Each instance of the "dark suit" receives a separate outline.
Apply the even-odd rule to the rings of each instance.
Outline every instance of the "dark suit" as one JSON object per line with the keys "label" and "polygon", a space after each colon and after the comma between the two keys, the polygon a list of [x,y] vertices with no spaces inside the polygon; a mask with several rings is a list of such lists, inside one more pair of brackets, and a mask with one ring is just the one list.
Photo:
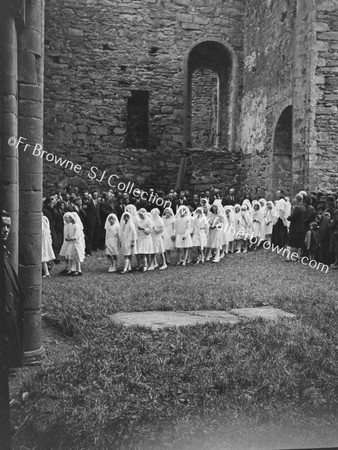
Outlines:
{"label": "dark suit", "polygon": [[239,203],[239,198],[235,195],[227,195],[227,196],[223,198],[222,203],[223,206],[227,206],[230,205],[234,206]]}
{"label": "dark suit", "polygon": [[290,224],[287,245],[294,248],[301,248],[304,242],[305,236],[305,224],[306,210],[304,204],[297,204],[293,209],[291,215],[286,219],[290,221]]}
{"label": "dark suit", "polygon": [[88,233],[88,239],[91,246],[91,250],[97,250],[98,248],[100,233],[101,223],[100,210],[100,206],[98,201],[96,199],[96,203],[93,199],[90,199],[87,204],[86,213],[87,213]]}
{"label": "dark suit", "polygon": [[11,265],[8,257],[9,253],[1,240],[0,247],[0,447],[7,450],[11,448],[11,435],[9,401],[8,374],[8,369],[19,367],[22,365],[23,314],[24,294],[17,275]]}

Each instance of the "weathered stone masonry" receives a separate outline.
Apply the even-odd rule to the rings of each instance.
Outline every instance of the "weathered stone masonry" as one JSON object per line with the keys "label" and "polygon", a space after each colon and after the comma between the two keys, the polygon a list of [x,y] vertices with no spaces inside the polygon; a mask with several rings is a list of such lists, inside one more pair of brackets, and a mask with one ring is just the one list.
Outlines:
{"label": "weathered stone masonry", "polygon": [[[45,120],[44,149],[81,164],[81,174],[45,162],[45,187],[49,189],[78,181],[94,184],[87,176],[92,165],[146,188],[152,185],[166,189],[175,186],[181,161],[184,156],[187,164],[184,185],[193,189],[201,189],[216,184],[222,188],[241,184],[273,190],[282,187],[290,194],[301,188],[318,189],[334,189],[338,181],[336,76],[337,60],[338,6],[335,0],[139,0],[123,1],[113,0],[62,0],[48,3],[46,9]],[[133,99],[143,96],[149,99],[147,120],[136,120],[135,134],[148,124],[147,139],[128,136],[128,112]],[[214,104],[196,100],[191,91],[210,92],[215,86],[215,76],[218,80]],[[196,139],[197,130],[205,122],[204,136],[220,133],[220,139]],[[145,148],[131,147],[130,142],[146,142]],[[147,107],[141,104],[134,108],[134,116]],[[191,74],[191,70],[206,74],[204,79]]]}
{"label": "weathered stone masonry", "polygon": [[[93,165],[146,187],[152,184],[166,189],[175,185],[181,158],[187,154],[184,150],[184,63],[191,49],[199,42],[214,40],[234,49],[238,60],[242,62],[242,29],[237,24],[242,22],[244,6],[242,1],[204,0],[184,0],[162,1],[158,0],[132,1],[83,1],[61,0],[47,4],[46,16],[45,125],[44,148],[81,164],[83,179],[90,182],[87,176],[89,168]],[[127,105],[133,91],[149,91],[149,145],[147,150],[127,147]],[[230,149],[224,147],[218,157],[217,167],[232,172],[229,177],[217,176],[217,183],[232,183],[236,169]],[[50,187],[53,183],[65,181],[75,174],[45,162],[45,184]],[[236,123],[239,123],[240,101],[235,104]],[[193,182],[202,184],[207,175],[203,173],[203,180],[194,178]],[[196,160],[190,156],[191,173]]]}

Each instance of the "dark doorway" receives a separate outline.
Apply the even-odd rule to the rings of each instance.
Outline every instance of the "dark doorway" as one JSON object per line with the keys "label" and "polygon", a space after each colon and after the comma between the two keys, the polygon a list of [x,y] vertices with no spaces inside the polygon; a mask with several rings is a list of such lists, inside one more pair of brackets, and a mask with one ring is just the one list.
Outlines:
{"label": "dark doorway", "polygon": [[282,113],[277,123],[273,140],[273,159],[272,182],[272,186],[274,191],[281,189],[288,193],[292,193],[292,106],[288,106]]}

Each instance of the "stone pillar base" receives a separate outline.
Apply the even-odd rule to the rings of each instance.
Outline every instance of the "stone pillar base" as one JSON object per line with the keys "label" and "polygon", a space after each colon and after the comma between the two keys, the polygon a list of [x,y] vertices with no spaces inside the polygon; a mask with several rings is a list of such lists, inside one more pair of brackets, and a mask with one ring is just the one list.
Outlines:
{"label": "stone pillar base", "polygon": [[37,365],[41,364],[42,359],[45,357],[45,350],[43,346],[42,345],[39,349],[32,351],[30,351],[24,352],[23,359],[23,366],[28,366]]}

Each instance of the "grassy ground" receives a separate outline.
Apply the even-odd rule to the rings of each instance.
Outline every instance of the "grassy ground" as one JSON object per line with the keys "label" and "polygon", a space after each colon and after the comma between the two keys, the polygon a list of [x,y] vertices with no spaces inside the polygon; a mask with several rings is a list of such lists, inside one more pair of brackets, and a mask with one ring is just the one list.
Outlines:
{"label": "grassy ground", "polygon": [[[107,273],[108,265],[103,254],[88,258],[83,267],[83,277],[70,278],[54,275],[50,280],[44,280],[44,320],[70,338],[74,344],[69,354],[44,364],[34,378],[22,387],[30,395],[15,413],[14,420],[19,428],[14,439],[14,449],[166,449],[240,449],[289,448],[338,444],[338,342],[338,272],[321,273],[297,263],[283,263],[278,256],[263,250],[245,255],[230,255],[219,264],[208,263],[203,266],[171,267],[167,271],[120,275]],[[106,316],[121,311],[210,309],[228,310],[235,307],[262,305],[271,305],[296,314],[297,319],[270,323],[259,320],[247,324],[227,325],[216,324],[152,331],[142,328],[125,328],[111,323]]]}

